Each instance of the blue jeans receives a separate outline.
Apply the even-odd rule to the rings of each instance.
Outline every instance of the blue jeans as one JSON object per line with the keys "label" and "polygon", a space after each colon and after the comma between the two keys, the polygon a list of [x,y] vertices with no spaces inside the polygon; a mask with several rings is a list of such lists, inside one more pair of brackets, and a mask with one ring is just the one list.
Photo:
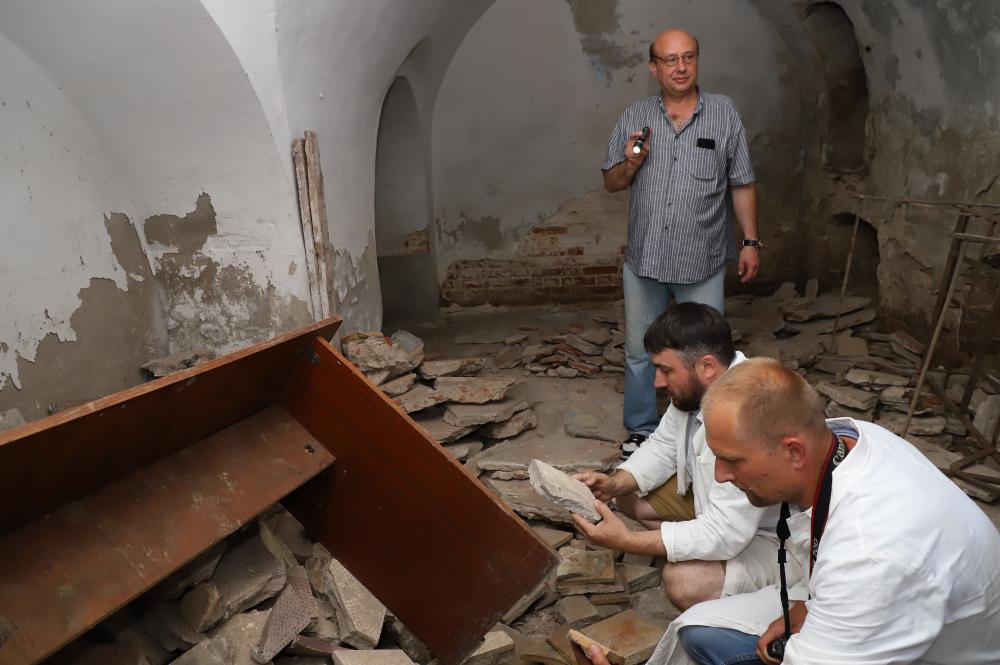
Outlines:
{"label": "blue jeans", "polygon": [[679,632],[680,642],[690,658],[699,665],[732,665],[736,664],[757,665],[765,665],[756,655],[756,646],[759,636],[744,633],[730,629],[694,625],[681,628]]}
{"label": "blue jeans", "polygon": [[623,282],[626,330],[626,359],[624,393],[624,426],[630,432],[649,434],[655,429],[659,421],[656,405],[655,370],[643,345],[643,338],[649,326],[656,317],[667,309],[671,295],[678,303],[695,302],[707,304],[724,313],[724,286],[726,266],[722,267],[717,273],[700,282],[692,284],[680,284],[664,283],[651,278],[636,276],[626,265],[623,270]]}

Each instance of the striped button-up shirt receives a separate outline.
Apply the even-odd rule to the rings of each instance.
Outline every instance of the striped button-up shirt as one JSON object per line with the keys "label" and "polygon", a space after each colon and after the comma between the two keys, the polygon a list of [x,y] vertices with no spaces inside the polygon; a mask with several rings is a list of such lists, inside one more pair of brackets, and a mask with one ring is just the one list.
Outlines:
{"label": "striped button-up shirt", "polygon": [[743,124],[732,101],[724,96],[699,91],[699,100],[691,119],[679,130],[674,127],[659,95],[640,100],[628,107],[612,131],[603,170],[608,170],[624,160],[624,152],[629,133],[649,126],[651,130],[648,155],[631,183],[629,224],[626,263],[634,274],[668,283],[689,284],[699,282],[713,275],[729,260],[734,260],[737,254],[732,232],[733,210],[729,187],[750,184],[754,179]]}

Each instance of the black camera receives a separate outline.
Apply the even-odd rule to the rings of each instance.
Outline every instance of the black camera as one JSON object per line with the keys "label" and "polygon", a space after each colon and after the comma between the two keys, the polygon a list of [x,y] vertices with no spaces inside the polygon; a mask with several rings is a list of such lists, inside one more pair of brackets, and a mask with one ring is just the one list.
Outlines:
{"label": "black camera", "polygon": [[766,651],[769,656],[779,661],[783,661],[783,658],[788,637],[789,636],[782,636],[777,638],[768,644]]}

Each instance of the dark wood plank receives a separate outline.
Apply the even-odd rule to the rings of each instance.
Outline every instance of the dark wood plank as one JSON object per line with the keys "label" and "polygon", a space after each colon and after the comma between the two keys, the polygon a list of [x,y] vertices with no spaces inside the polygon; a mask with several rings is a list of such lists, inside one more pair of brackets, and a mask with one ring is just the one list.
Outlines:
{"label": "dark wood plank", "polygon": [[19,527],[199,441],[275,403],[282,392],[303,353],[311,355],[309,345],[316,336],[331,337],[341,322],[336,316],[251,347],[0,434],[0,533]]}
{"label": "dark wood plank", "polygon": [[498,620],[556,564],[555,554],[505,504],[487,490],[329,344],[319,339],[313,344],[320,363],[302,364],[286,390],[284,405],[338,459],[336,464],[283,502],[305,526],[312,537],[327,546],[350,571],[416,634],[445,665],[458,664]]}
{"label": "dark wood plank", "polygon": [[0,620],[14,625],[13,635],[0,646],[0,665],[23,665],[39,662],[148,589],[334,463],[333,458],[283,407],[275,405],[34,522],[0,536]]}

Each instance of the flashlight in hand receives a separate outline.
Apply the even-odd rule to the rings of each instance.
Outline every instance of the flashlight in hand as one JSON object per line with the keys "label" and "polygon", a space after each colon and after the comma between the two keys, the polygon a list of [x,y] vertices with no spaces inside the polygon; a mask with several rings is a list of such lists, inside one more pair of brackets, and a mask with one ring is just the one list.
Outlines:
{"label": "flashlight in hand", "polygon": [[632,151],[635,154],[640,154],[644,145],[645,141],[649,138],[650,128],[647,126],[642,129],[641,136],[636,139],[633,146]]}

